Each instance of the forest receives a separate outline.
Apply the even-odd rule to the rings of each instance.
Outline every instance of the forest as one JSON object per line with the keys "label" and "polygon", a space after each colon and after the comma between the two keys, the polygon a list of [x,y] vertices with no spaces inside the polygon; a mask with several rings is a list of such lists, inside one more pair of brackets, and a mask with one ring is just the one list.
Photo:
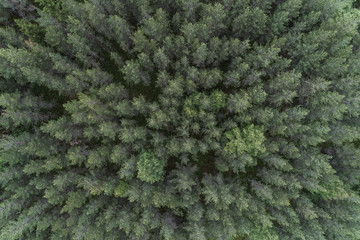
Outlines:
{"label": "forest", "polygon": [[360,0],[0,0],[0,240],[360,240]]}

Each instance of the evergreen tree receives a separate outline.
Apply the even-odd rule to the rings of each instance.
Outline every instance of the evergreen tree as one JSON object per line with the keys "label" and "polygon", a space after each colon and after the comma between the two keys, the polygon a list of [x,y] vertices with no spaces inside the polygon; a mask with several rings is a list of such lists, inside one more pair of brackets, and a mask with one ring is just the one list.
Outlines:
{"label": "evergreen tree", "polygon": [[27,0],[3,0],[0,6],[0,239],[60,239],[203,240],[358,240],[360,235],[360,63],[359,1],[345,0],[284,0],[280,1],[236,0],[155,0]]}

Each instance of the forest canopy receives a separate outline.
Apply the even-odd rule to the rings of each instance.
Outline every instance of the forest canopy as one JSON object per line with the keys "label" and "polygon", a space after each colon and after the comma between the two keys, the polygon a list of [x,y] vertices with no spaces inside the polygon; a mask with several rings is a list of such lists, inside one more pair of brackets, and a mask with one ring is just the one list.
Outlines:
{"label": "forest canopy", "polygon": [[0,8],[0,239],[7,240],[128,240],[360,240],[360,24],[359,1],[344,0],[64,0],[1,0]]}

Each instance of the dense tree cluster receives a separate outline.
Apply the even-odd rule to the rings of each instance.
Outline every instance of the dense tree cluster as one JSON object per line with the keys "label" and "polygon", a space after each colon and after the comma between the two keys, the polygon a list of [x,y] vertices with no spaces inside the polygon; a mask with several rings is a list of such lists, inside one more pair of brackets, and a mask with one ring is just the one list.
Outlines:
{"label": "dense tree cluster", "polygon": [[360,234],[360,68],[359,1],[342,0],[43,0],[1,0],[0,8],[0,239],[57,240],[61,239],[108,240],[123,239],[140,240],[231,240],[235,238],[254,240],[357,240]]}

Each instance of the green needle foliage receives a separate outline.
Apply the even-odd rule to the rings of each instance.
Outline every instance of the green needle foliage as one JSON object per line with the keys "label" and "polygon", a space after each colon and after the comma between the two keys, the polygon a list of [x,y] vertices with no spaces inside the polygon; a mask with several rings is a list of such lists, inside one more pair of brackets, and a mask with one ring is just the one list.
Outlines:
{"label": "green needle foliage", "polygon": [[159,181],[163,179],[164,171],[164,169],[166,162],[162,160],[157,158],[153,153],[149,152],[142,152],[139,156],[139,158],[137,162],[137,170],[138,172],[137,177],[141,180],[145,182],[153,183]]}
{"label": "green needle foliage", "polygon": [[360,22],[359,1],[344,0],[48,0],[1,0],[0,8],[0,240],[7,240],[235,240],[358,240],[360,235]]}
{"label": "green needle foliage", "polygon": [[236,156],[240,155],[244,153],[248,153],[251,155],[256,156],[259,152],[263,152],[267,151],[263,143],[266,139],[265,140],[264,134],[261,128],[256,129],[254,125],[252,124],[242,129],[242,131],[238,128],[233,129],[224,133],[225,137],[229,140],[226,144],[224,149],[226,153],[232,154]]}

